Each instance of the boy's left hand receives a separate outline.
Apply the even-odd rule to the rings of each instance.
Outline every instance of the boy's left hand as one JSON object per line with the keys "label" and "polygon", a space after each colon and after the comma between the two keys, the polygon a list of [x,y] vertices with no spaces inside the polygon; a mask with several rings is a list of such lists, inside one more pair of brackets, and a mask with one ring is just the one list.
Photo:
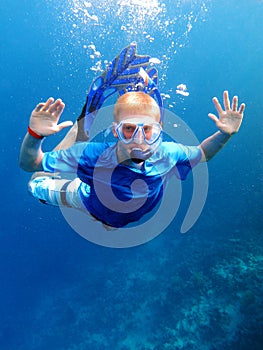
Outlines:
{"label": "boy's left hand", "polygon": [[245,105],[243,102],[238,109],[238,97],[234,95],[232,102],[232,106],[230,106],[230,102],[229,98],[228,91],[224,91],[223,96],[224,110],[222,107],[217,98],[215,96],[212,100],[218,113],[219,119],[215,114],[209,113],[208,115],[215,123],[218,129],[222,132],[226,134],[231,135],[237,133],[239,129],[242,122],[244,110],[245,110]]}

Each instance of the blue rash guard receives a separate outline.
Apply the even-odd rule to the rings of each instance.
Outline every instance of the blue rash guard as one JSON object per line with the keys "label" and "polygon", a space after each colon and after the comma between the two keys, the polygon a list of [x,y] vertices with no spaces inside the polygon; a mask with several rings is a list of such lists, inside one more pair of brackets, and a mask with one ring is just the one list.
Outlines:
{"label": "blue rash guard", "polygon": [[124,164],[118,163],[116,151],[116,143],[106,143],[91,142],[87,143],[77,143],[68,149],[64,150],[49,152],[45,153],[42,161],[43,169],[48,172],[73,173],[82,181],[79,187],[79,194],[82,201],[89,213],[102,222],[113,227],[122,227],[132,222],[138,221],[147,213],[151,212],[159,203],[163,194],[163,189],[166,183],[172,175],[176,175],[179,179],[184,180],[192,167],[196,165],[201,159],[201,150],[196,146],[185,146],[172,142],[163,142],[153,155],[147,160],[143,164],[141,168],[128,166]]}

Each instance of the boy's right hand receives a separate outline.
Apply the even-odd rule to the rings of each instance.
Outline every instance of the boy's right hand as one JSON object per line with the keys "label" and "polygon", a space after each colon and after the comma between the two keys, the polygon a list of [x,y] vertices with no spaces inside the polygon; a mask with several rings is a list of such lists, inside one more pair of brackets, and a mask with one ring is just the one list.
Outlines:
{"label": "boy's right hand", "polygon": [[56,133],[65,128],[73,125],[72,121],[66,121],[59,124],[58,123],[65,106],[61,99],[54,100],[53,98],[49,98],[46,102],[39,103],[33,111],[30,118],[29,127],[36,133],[41,136],[48,136]]}

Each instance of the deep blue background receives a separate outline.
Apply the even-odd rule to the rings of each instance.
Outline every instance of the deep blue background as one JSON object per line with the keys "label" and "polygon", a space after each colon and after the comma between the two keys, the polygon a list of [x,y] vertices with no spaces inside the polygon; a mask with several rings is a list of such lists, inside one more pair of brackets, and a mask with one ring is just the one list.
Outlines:
{"label": "deep blue background", "polygon": [[[155,41],[151,43],[145,39],[144,22],[138,22],[134,35],[120,29],[118,21],[114,19],[109,23],[105,20],[100,27],[90,20],[87,26],[76,20],[76,29],[70,5],[64,1],[21,1],[2,1],[0,5],[1,27],[0,89],[1,103],[1,181],[2,187],[0,265],[0,347],[5,350],[44,349],[155,349],[232,349],[260,349],[263,342],[263,330],[262,272],[263,268],[262,237],[262,29],[263,2],[258,0],[203,1],[208,10],[205,16],[201,10],[202,1],[165,1],[168,20],[178,16],[174,37],[178,42],[175,55],[170,48],[172,39],[164,30],[147,26],[146,31],[154,31]],[[234,136],[226,147],[209,165],[209,193],[203,213],[193,228],[184,236],[179,231],[184,209],[164,233],[154,240],[142,246],[130,249],[111,249],[97,246],[83,239],[70,228],[58,209],[40,205],[26,193],[29,176],[17,167],[19,150],[27,125],[30,112],[38,102],[50,96],[62,97],[67,106],[63,118],[74,120],[81,109],[89,82],[97,75],[88,68],[93,65],[82,45],[94,41],[106,60],[113,58],[119,50],[133,40],[137,40],[140,53],[148,53],[160,59],[167,46],[168,63],[160,66],[159,71],[163,78],[160,83],[164,92],[171,95],[169,103],[174,104],[173,111],[183,118],[201,140],[216,130],[206,114],[214,110],[210,99],[215,95],[221,98],[223,90],[227,89],[246,103],[245,118],[239,134]],[[98,6],[94,0],[91,12],[103,18],[103,5],[107,15],[108,3],[112,6],[111,12],[116,13],[116,2],[102,1]],[[184,82],[191,93],[186,99],[174,94],[175,87]],[[190,10],[197,20],[187,37],[183,35]],[[120,19],[132,23],[132,9],[121,14]],[[60,137],[56,135],[45,144],[50,149]],[[187,182],[184,188],[188,197]]]}

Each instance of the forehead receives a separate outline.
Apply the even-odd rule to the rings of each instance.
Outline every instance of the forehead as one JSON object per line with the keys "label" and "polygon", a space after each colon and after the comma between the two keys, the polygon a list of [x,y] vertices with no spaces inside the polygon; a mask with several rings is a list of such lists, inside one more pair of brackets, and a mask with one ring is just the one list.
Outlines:
{"label": "forehead", "polygon": [[141,116],[137,116],[136,115],[132,116],[118,121],[125,123],[130,124],[151,124],[156,123],[155,119],[153,117],[149,116],[144,116],[146,115]]}
{"label": "forehead", "polygon": [[154,116],[145,114],[131,113],[130,113],[127,111],[123,112],[121,112],[118,116],[118,118],[117,118],[119,122],[124,121],[127,123],[148,123],[159,122],[159,116]]}

